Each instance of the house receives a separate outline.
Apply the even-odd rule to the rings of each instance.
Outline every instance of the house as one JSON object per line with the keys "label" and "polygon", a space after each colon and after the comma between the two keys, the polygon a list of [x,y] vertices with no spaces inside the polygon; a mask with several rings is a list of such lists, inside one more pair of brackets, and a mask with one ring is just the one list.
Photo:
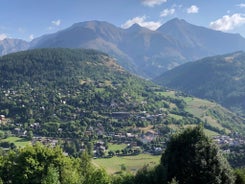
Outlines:
{"label": "house", "polygon": [[1,121],[5,120],[5,116],[4,115],[0,115],[0,119]]}
{"label": "house", "polygon": [[0,115],[0,124],[5,122],[2,121],[5,121],[5,116],[4,115]]}

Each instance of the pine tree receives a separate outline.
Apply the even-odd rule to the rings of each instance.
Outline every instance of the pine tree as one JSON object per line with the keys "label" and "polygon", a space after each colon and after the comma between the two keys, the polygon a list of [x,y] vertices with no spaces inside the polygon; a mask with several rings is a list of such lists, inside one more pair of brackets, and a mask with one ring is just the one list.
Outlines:
{"label": "pine tree", "polygon": [[222,156],[221,152],[217,146],[204,134],[202,127],[196,127],[194,128],[189,128],[183,131],[182,133],[174,135],[170,140],[167,146],[166,150],[161,159],[161,163],[166,170],[166,177],[168,182],[171,182],[174,177],[181,184],[234,184],[234,177],[231,169],[226,159]]}

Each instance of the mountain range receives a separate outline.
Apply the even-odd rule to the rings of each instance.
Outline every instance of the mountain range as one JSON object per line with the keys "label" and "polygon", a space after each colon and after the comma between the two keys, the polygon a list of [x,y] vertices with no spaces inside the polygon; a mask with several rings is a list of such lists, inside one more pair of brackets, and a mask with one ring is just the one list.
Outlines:
{"label": "mountain range", "polygon": [[238,113],[244,116],[245,112],[245,52],[236,52],[234,53],[210,57],[205,58],[198,61],[192,62],[187,63],[166,72],[155,80],[156,83],[169,87],[176,90],[180,90],[188,94],[196,96],[200,98],[205,98],[210,100],[214,100],[219,103],[233,111]]}
{"label": "mountain range", "polygon": [[119,64],[135,74],[148,78],[153,78],[168,70],[187,62],[202,58],[208,56],[227,53],[245,49],[245,39],[238,34],[225,33],[198,26],[193,25],[183,20],[175,18],[162,25],[161,27],[154,31],[142,27],[136,24],[127,29],[123,29],[106,22],[98,21],[90,21],[77,23],[68,28],[55,33],[41,36],[28,43],[24,41],[14,41],[13,38],[11,42],[1,41],[0,43],[0,47],[5,49],[0,50],[1,55],[17,51],[38,48],[90,48],[102,51],[116,58]]}

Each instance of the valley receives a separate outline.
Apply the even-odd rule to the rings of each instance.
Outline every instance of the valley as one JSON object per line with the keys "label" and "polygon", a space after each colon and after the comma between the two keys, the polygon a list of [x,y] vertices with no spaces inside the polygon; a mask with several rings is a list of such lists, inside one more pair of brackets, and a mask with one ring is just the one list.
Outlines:
{"label": "valley", "polygon": [[[94,50],[78,49],[56,49],[39,49],[11,54],[0,58],[1,78],[0,112],[1,116],[2,144],[16,147],[6,137],[16,136],[21,137],[32,143],[39,142],[52,146],[60,145],[68,155],[77,156],[84,150],[94,157],[98,158],[105,157],[117,157],[138,155],[144,153],[158,155],[162,153],[170,136],[179,130],[189,126],[203,125],[208,136],[229,135],[233,139],[238,138],[243,140],[245,130],[244,119],[215,103],[195,98],[180,92],[170,91],[151,82],[131,74],[118,65],[115,60],[106,54]],[[110,150],[109,144],[123,144],[128,145],[122,149]]]}
{"label": "valley", "polygon": [[40,1],[26,0],[2,0],[0,8],[0,172],[0,184],[245,184],[245,5],[244,0],[232,1],[220,1],[142,0],[137,1],[127,0],[77,0],[73,1],[61,0],[44,0]]}

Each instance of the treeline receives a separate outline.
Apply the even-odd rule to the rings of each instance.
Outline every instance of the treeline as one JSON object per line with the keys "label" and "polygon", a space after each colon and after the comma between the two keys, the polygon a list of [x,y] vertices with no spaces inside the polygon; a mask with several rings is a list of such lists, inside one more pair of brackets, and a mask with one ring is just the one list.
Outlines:
{"label": "treeline", "polygon": [[123,172],[119,174],[111,176],[102,169],[92,163],[89,157],[85,152],[81,154],[80,158],[76,158],[65,156],[62,150],[58,147],[54,148],[46,147],[40,144],[32,146],[28,146],[22,149],[2,153],[0,159],[0,183],[9,184],[96,184],[168,184],[172,183],[187,184],[244,184],[245,182],[245,169],[240,169],[232,170],[227,161],[222,155],[217,146],[213,144],[211,140],[205,136],[201,127],[189,128],[178,134],[175,134],[170,140],[164,153],[163,154],[159,165],[154,168],[149,168],[146,166],[141,169],[134,175]]}

